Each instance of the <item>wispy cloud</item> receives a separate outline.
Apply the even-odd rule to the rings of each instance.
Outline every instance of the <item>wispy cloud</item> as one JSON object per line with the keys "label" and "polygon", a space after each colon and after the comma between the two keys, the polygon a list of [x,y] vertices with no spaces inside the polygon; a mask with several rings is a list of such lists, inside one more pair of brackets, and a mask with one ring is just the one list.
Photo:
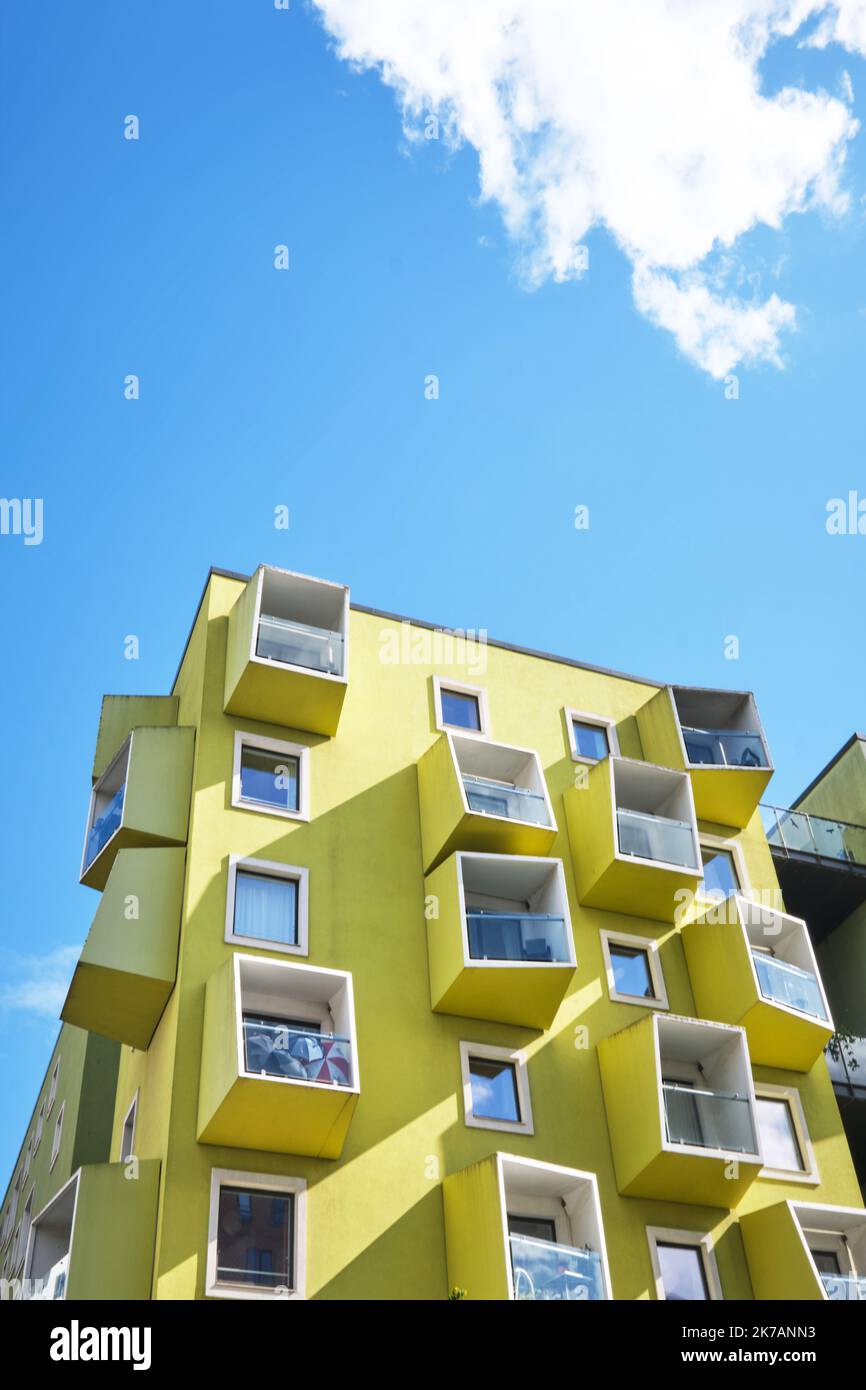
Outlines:
{"label": "wispy cloud", "polygon": [[819,208],[839,216],[849,205],[842,175],[847,148],[858,128],[844,84],[840,96],[793,86],[768,96],[761,88],[760,64],[771,44],[785,37],[815,48],[835,43],[852,52],[866,52],[866,0],[492,0],[399,0],[314,0],[343,57],[361,68],[375,68],[399,97],[407,133],[420,139],[425,116],[437,112],[444,140],[469,143],[477,150],[482,198],[496,202],[516,246],[526,284],[577,279],[587,270],[581,247],[593,228],[606,228],[632,262],[635,303],[652,321],[671,332],[684,353],[717,379],[741,363],[782,363],[782,335],[796,325],[796,308],[775,295],[739,297],[740,269],[731,250],[750,229],[760,225],[778,230],[788,216]]}
{"label": "wispy cloud", "polygon": [[0,985],[0,1012],[21,1011],[44,1017],[57,1018],[65,998],[73,970],[81,951],[81,946],[58,947],[43,955],[19,955],[5,950],[2,955],[3,979]]}

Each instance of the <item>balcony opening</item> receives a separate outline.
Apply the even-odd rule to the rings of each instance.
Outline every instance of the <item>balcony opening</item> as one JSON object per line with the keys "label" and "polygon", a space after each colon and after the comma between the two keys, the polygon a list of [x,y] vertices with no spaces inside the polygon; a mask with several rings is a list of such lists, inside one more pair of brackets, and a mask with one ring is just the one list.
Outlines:
{"label": "balcony opening", "polygon": [[469,959],[478,961],[485,960],[538,964],[543,963],[573,964],[574,960],[566,895],[560,862],[507,856],[460,854],[460,870]]}
{"label": "balcony opening", "polygon": [[241,1050],[245,1075],[320,1086],[352,1088],[355,1084],[353,1011],[347,980],[329,972],[293,967],[276,962],[243,957],[239,959]]}
{"label": "balcony opening", "polygon": [[91,795],[85,844],[83,872],[87,870],[112,838],[121,825],[130,752],[130,739],[124,745],[94,786]]}
{"label": "balcony opening", "polygon": [[674,697],[689,766],[706,766],[756,768],[769,768],[771,764],[755,702],[752,695],[721,691],[674,688]]}
{"label": "balcony opening", "polygon": [[687,777],[672,770],[636,762],[612,759],[619,855],[698,872],[701,863],[692,798]]}
{"label": "balcony opening", "polygon": [[657,1017],[659,1052],[666,1137],[668,1145],[754,1156],[758,1154],[755,1099],[744,1035],[741,1030],[687,1020]]}
{"label": "balcony opening", "polygon": [[346,622],[347,592],[341,587],[275,569],[263,568],[255,652],[258,659],[335,676],[343,676]]}
{"label": "balcony opening", "polygon": [[760,991],[764,999],[826,1022],[831,1020],[805,923],[798,919],[759,905],[746,898],[738,897],[737,904],[746,933]]}
{"label": "balcony opening", "polygon": [[33,1222],[29,1261],[25,1274],[29,1280],[30,1298],[56,1300],[65,1298],[72,1239],[72,1230],[79,1178],[77,1172]]}
{"label": "balcony opening", "polygon": [[513,1297],[525,1301],[598,1301],[608,1298],[600,1214],[593,1178],[567,1169],[503,1156],[501,1161]]}
{"label": "balcony opening", "polygon": [[829,1301],[866,1301],[866,1211],[820,1206],[812,1206],[796,1203],[793,1208],[818,1278]]}
{"label": "balcony opening", "polygon": [[552,811],[537,755],[533,751],[488,743],[463,736],[451,736],[455,756],[469,810],[477,814],[551,828],[555,828]]}

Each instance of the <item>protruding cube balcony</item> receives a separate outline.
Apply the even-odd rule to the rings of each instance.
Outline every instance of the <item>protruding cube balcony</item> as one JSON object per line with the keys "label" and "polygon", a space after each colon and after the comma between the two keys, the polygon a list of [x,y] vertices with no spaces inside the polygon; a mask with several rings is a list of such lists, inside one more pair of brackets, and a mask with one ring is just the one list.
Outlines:
{"label": "protruding cube balcony", "polygon": [[548,853],[556,836],[556,823],[538,755],[534,751],[449,733],[443,733],[418,762],[418,773],[422,845],[425,869],[429,870],[456,850],[476,850],[512,854],[539,855]]}
{"label": "protruding cube balcony", "polygon": [[184,875],[184,848],[122,849],[117,854],[102,897],[72,979],[61,1014],[63,1021],[141,1049],[147,1049],[175,983]]}
{"label": "protruding cube balcony", "polygon": [[673,922],[678,902],[676,895],[684,890],[694,892],[702,878],[701,861],[691,788],[686,773],[623,758],[612,756],[588,768],[581,784],[566,790],[564,802],[579,899],[583,905]]}
{"label": "protruding cube balcony", "polygon": [[158,1160],[139,1160],[136,1178],[130,1179],[125,1163],[83,1165],[33,1220],[24,1271],[24,1298],[82,1301],[150,1300],[156,1230],[160,1164]]}
{"label": "protruding cube balcony", "polygon": [[248,1149],[339,1158],[360,1091],[351,974],[235,953],[208,981],[206,989],[197,1136],[200,1142]]}
{"label": "protruding cube balcony", "polygon": [[745,1027],[752,1063],[807,1072],[812,1068],[833,1033],[832,1020],[806,924],[799,919],[760,905],[740,895],[732,895],[684,927],[682,935],[696,1007],[701,1016]]}
{"label": "protruding cube balcony", "polygon": [[690,773],[698,819],[744,829],[754,813],[774,769],[753,694],[686,687],[668,687],[655,694],[636,714],[645,755],[653,760]]}
{"label": "protruding cube balcony", "polygon": [[574,973],[576,963],[563,867],[560,860],[457,851],[427,876],[425,883],[431,1004],[435,1011],[541,1029],[550,1027]]}
{"label": "protruding cube balcony", "polygon": [[675,1016],[651,1014],[598,1044],[599,1062],[618,1188],[623,1195],[733,1208],[758,1175],[762,1164],[757,1128],[755,1095],[745,1034],[741,1028]]}
{"label": "protruding cube balcony", "polygon": [[751,1282],[756,1300],[866,1302],[866,1213],[865,1209],[805,1203],[787,1200],[741,1216],[740,1226],[747,1257]]}
{"label": "protruding cube balcony", "polygon": [[95,784],[91,794],[80,879],[87,886],[103,890],[118,852],[121,848],[137,848],[186,844],[188,829],[195,730],[190,727],[141,727],[133,730]]}
{"label": "protruding cube balcony", "polygon": [[262,565],[237,599],[228,619],[224,706],[226,713],[330,736],[336,732],[347,688],[348,660],[349,591],[345,586]]}
{"label": "protruding cube balcony", "polygon": [[444,1179],[443,1190],[449,1288],[461,1288],[471,1300],[602,1301],[612,1297],[596,1175],[499,1152]]}

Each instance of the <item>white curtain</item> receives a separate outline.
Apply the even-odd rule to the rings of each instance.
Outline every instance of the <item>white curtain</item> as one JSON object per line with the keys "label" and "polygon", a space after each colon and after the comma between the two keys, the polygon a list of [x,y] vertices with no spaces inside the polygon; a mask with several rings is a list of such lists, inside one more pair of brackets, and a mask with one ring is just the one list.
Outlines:
{"label": "white curtain", "polygon": [[235,935],[280,942],[286,944],[296,944],[296,921],[297,883],[293,880],[273,878],[239,871],[236,876],[234,922]]}

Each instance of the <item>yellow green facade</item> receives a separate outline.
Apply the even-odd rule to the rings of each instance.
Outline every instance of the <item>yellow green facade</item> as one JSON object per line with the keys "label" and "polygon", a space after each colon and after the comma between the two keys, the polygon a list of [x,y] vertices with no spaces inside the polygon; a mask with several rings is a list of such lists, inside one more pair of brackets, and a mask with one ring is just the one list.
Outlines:
{"label": "yellow green facade", "polygon": [[[556,1194],[558,1180],[592,1241],[602,1244],[604,1296],[633,1301],[659,1296],[647,1231],[661,1228],[709,1237],[725,1299],[824,1297],[809,1261],[792,1276],[790,1202],[862,1211],[862,1201],[817,1031],[803,1040],[785,1017],[759,1019],[768,1067],[748,1055],[750,993],[720,1004],[712,995],[712,941],[691,953],[702,987],[692,979],[683,930],[699,933],[700,902],[677,910],[701,872],[657,869],[618,855],[607,762],[588,767],[572,755],[567,710],[610,720],[621,760],[675,773],[695,805],[729,819],[696,820],[697,833],[735,844],[753,893],[768,893],[785,910],[757,807],[768,773],[700,768],[697,789],[683,755],[669,687],[500,644],[462,638],[356,606],[348,608],[345,673],[318,698],[315,675],[254,662],[261,580],[211,571],[170,694],[105,702],[93,770],[96,782],[131,736],[131,825],[97,857],[93,924],[63,1011],[69,1026],[98,1028],[121,1044],[113,1123],[105,1184],[121,1183],[124,1122],[137,1095],[135,1151],[143,1186],[127,1217],[141,1259],[125,1297],[205,1298],[213,1173],[217,1170],[305,1181],[305,1298],[445,1300],[456,1285],[471,1299],[514,1297],[503,1227],[509,1182]],[[686,1021],[668,1033],[688,1052],[691,1020],[719,1024],[717,1041],[743,1055],[751,1083],[797,1089],[816,1165],[809,1178],[768,1176],[758,1156],[737,1161],[665,1145],[654,1017]],[[309,988],[351,992],[355,1071],[351,1090],[302,1090],[239,1074],[237,973],[267,961],[312,972]],[[560,860],[573,961],[477,970],[467,958],[457,881],[461,853]],[[553,822],[515,827],[469,811],[455,769],[451,733],[437,725],[436,678],[486,691],[489,743],[536,754]],[[308,946],[302,957],[226,939],[228,872],[234,858],[305,868],[309,883]],[[236,733],[308,748],[309,819],[291,819],[232,804]],[[532,1134],[466,1125],[460,1042],[522,1052],[531,1099]],[[611,998],[601,933],[638,937],[656,946],[666,992],[666,1009]],[[84,1297],[109,1296],[78,1270]],[[695,1000],[703,990],[714,1011],[701,1015]]]}

